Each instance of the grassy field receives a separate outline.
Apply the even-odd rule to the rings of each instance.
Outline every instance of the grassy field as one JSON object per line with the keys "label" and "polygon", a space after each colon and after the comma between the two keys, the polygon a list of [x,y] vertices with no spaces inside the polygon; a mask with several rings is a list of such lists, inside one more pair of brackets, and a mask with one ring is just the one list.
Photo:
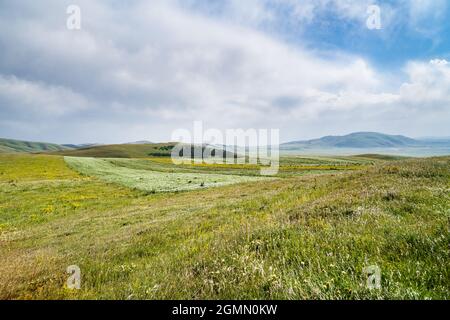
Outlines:
{"label": "grassy field", "polygon": [[[450,158],[414,159],[384,159],[375,157],[305,158],[293,157],[282,159],[279,179],[263,179],[212,188],[200,188],[192,191],[151,193],[139,190],[133,181],[132,185],[104,177],[124,169],[122,177],[133,177],[137,172],[151,182],[153,174],[223,175],[231,179],[250,178],[259,168],[237,166],[233,167],[192,165],[174,167],[163,158],[91,160],[78,163],[69,167],[61,156],[35,155],[0,155],[0,299],[214,299],[450,299],[449,241],[450,197]],[[368,290],[363,267],[379,265],[382,275],[382,289]],[[71,290],[65,287],[67,266],[74,264],[81,268],[81,290]]]}
{"label": "grassy field", "polygon": [[[249,164],[212,164],[188,162],[181,165],[174,166],[170,157],[152,157],[144,159],[110,159],[108,160],[116,165],[139,169],[167,172],[213,173],[231,175],[256,176],[260,176],[262,166]],[[359,158],[325,158],[283,157],[280,161],[280,166],[277,178],[316,173],[323,173],[337,171],[359,170],[374,163],[373,159]]]}
{"label": "grassy field", "polygon": [[65,160],[71,168],[85,175],[94,176],[106,181],[116,183],[131,188],[152,193],[161,192],[169,192],[191,190],[202,188],[222,186],[237,183],[261,180],[266,178],[246,176],[219,174],[188,172],[164,172],[148,169],[139,169],[133,166],[134,161],[126,161],[92,158],[83,158],[65,157]]}

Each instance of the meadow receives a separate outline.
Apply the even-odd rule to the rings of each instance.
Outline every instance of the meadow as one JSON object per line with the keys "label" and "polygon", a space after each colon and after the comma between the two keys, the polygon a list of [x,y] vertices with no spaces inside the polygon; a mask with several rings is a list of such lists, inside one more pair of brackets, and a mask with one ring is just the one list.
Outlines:
{"label": "meadow", "polygon": [[[74,158],[57,155],[1,154],[0,162],[0,298],[5,299],[450,299],[449,239],[450,197],[450,157],[412,159],[366,155],[358,157],[290,157],[282,159],[279,175],[272,179],[257,177],[258,166],[186,165],[174,166],[165,158],[117,159]],[[381,289],[368,289],[363,269],[371,265],[379,266],[382,276]],[[76,264],[81,268],[81,290],[73,290],[66,287],[67,266]]]}
{"label": "meadow", "polygon": [[216,174],[189,172],[163,172],[152,169],[151,165],[145,166],[141,166],[141,169],[136,168],[133,160],[118,160],[91,158],[85,158],[65,157],[66,163],[75,170],[87,176],[95,176],[105,181],[119,184],[131,188],[152,193],[161,192],[169,192],[191,190],[202,188],[221,186],[236,183],[254,181],[260,180],[265,178],[220,174]]}

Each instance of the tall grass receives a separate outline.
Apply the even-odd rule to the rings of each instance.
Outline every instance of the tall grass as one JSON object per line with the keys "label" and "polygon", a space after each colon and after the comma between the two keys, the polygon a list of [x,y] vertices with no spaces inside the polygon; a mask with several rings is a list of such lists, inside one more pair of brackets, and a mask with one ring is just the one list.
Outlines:
{"label": "tall grass", "polygon": [[[57,173],[50,184],[46,175],[22,180],[18,169],[15,173],[17,189],[7,179],[0,178],[1,195],[8,205],[0,208],[2,216],[13,209],[18,217],[34,206],[53,204],[55,211],[39,213],[50,218],[40,222],[7,216],[4,221],[12,223],[1,231],[0,254],[0,297],[12,299],[26,298],[125,299],[348,299],[450,299],[449,241],[450,195],[450,158],[435,158],[381,162],[363,170],[339,174],[296,176],[284,179],[265,180],[181,193],[147,194],[74,174]],[[82,290],[68,290],[64,285],[67,278],[66,267],[74,263],[81,267]],[[376,264],[381,270],[381,289],[368,289],[363,268]],[[79,199],[81,206],[77,208],[59,205],[65,195],[78,196],[91,193],[92,199]],[[26,166],[44,167],[47,159],[34,157],[19,162]],[[9,172],[10,160],[0,157],[0,171]],[[24,190],[44,182],[47,189],[36,189],[32,196]],[[55,158],[54,171],[62,170],[64,163],[62,158]],[[77,188],[62,187],[68,183],[77,183]]]}

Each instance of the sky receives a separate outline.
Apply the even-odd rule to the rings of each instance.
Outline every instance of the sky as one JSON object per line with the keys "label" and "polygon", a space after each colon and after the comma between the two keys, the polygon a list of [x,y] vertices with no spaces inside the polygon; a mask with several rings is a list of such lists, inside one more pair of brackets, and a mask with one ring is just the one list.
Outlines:
{"label": "sky", "polygon": [[[119,143],[143,140],[168,142],[176,129],[193,129],[193,121],[203,121],[205,128],[225,129],[279,129],[282,142],[362,131],[372,131],[416,137],[431,136],[450,136],[450,2],[445,0],[419,0],[377,1],[355,0],[129,0],[69,0],[0,0],[0,137],[60,143]],[[80,29],[71,30],[67,26],[69,4],[80,7]],[[380,9],[381,29],[368,29],[369,5],[377,5]]]}

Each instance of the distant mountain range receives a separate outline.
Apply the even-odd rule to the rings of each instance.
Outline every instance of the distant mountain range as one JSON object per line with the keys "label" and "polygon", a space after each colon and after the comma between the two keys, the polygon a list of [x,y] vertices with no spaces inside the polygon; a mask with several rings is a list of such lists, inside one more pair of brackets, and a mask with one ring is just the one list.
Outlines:
{"label": "distant mountain range", "polygon": [[[75,144],[58,144],[45,142],[23,141],[24,140],[6,139],[0,138],[0,153],[33,153],[50,152],[63,151],[83,149],[102,146],[102,144],[95,143]],[[148,141],[137,141],[135,142],[126,143],[123,145],[150,145],[154,143]]]}
{"label": "distant mountain range", "polygon": [[138,141],[125,143],[125,144],[134,145],[152,144],[153,144],[153,142],[145,140],[141,140],[143,141]]}
{"label": "distant mountain range", "polygon": [[71,149],[77,149],[86,148],[94,146],[97,146],[101,144],[91,143],[86,143],[84,144],[64,144],[61,146]]}
{"label": "distant mountain range", "polygon": [[[358,132],[340,136],[326,136],[319,139],[295,141],[286,143],[280,145],[280,150],[292,153],[298,152],[303,153],[320,151],[339,152],[345,150],[350,150],[367,149],[378,150],[382,153],[397,149],[406,150],[417,150],[424,149],[435,150],[440,149],[438,154],[450,154],[450,138],[437,138],[430,137],[419,139],[414,139],[400,135],[391,135],[373,132]],[[129,150],[133,150],[132,154],[139,150],[136,155],[156,153],[169,153],[169,150],[159,150],[164,144],[155,144],[148,141],[142,141],[132,142],[120,145],[114,145],[84,144],[77,145],[73,144],[66,144],[60,145],[52,143],[23,141],[8,139],[0,139],[0,153],[29,152],[47,152],[70,151],[75,154],[83,153],[90,154],[91,152],[95,155],[98,151],[103,150],[115,155],[119,155],[123,153],[123,148],[127,149],[126,153],[127,155]],[[231,151],[226,147],[222,149]]]}
{"label": "distant mountain range", "polygon": [[326,136],[319,139],[300,141],[296,141],[282,144],[283,148],[287,149],[306,148],[387,148],[410,147],[423,147],[435,143],[431,142],[417,140],[400,135],[390,135],[373,132],[358,132],[342,136]]}
{"label": "distant mountain range", "polygon": [[[104,145],[105,144],[93,143],[87,143],[83,144],[64,144],[61,146],[67,147],[73,149],[80,149],[87,148]],[[137,141],[133,142],[123,143],[123,145],[147,145],[154,144],[153,142],[145,140],[141,140],[143,141]]]}
{"label": "distant mountain range", "polygon": [[25,153],[36,152],[42,152],[59,151],[71,149],[69,147],[51,143],[41,142],[34,142],[0,138],[0,153],[16,153],[21,152]]}

